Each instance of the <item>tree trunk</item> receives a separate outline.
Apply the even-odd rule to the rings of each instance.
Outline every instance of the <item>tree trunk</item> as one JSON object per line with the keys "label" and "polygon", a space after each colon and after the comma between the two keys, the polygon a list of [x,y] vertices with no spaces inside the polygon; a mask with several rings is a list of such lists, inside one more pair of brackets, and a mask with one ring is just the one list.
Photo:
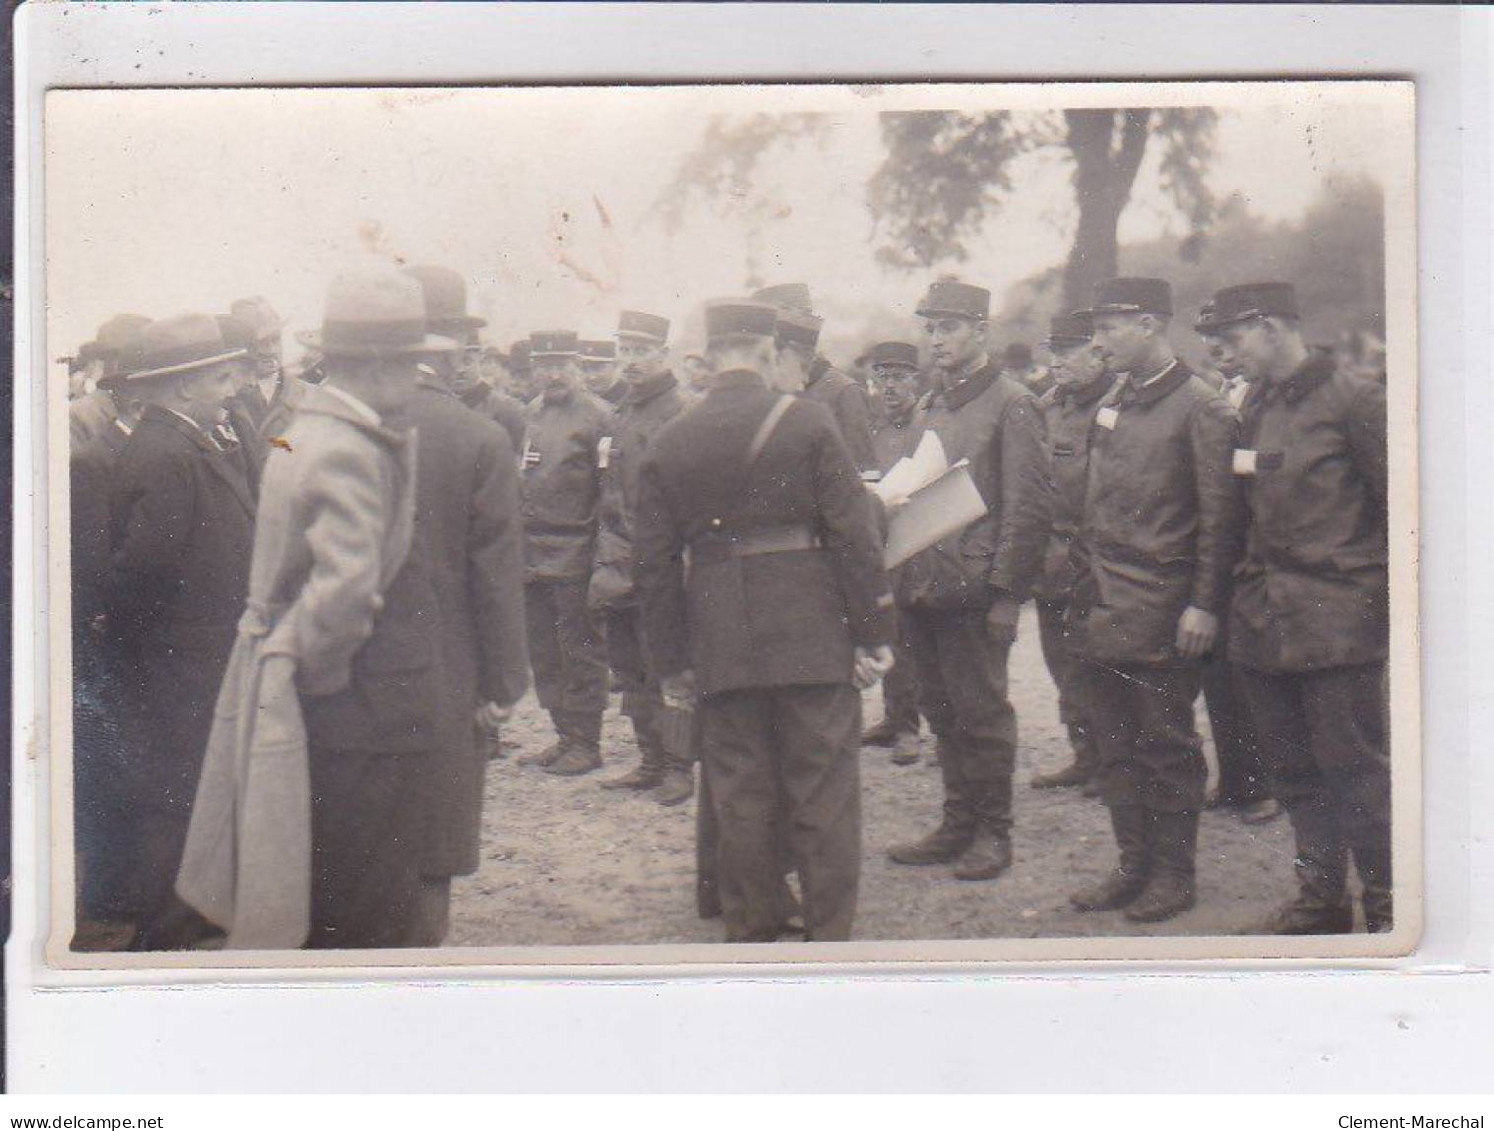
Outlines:
{"label": "tree trunk", "polygon": [[1129,198],[1147,143],[1151,111],[1145,108],[1128,110],[1084,109],[1065,111],[1068,145],[1075,163],[1073,178],[1079,219],[1063,277],[1062,311],[1068,312],[1090,306],[1095,283],[1118,274],[1118,222]]}

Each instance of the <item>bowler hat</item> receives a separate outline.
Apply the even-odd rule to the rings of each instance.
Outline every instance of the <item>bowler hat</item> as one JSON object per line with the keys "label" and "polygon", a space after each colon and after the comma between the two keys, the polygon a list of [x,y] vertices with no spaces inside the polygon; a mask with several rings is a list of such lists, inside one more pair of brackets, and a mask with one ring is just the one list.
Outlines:
{"label": "bowler hat", "polygon": [[1050,331],[1045,344],[1050,348],[1069,348],[1088,343],[1092,336],[1092,321],[1086,312],[1076,312],[1070,314],[1054,316],[1050,321]]}
{"label": "bowler hat", "polygon": [[404,273],[418,280],[424,295],[427,327],[433,332],[451,335],[482,328],[487,325],[486,319],[467,314],[467,289],[465,281],[459,273],[447,267],[434,265],[421,265],[404,268]]}
{"label": "bowler hat", "polygon": [[253,296],[234,301],[229,307],[229,314],[249,327],[254,342],[278,336],[286,324],[266,298],[259,296]]}
{"label": "bowler hat", "polygon": [[642,312],[630,311],[622,311],[619,317],[619,323],[616,336],[620,338],[643,339],[659,343],[667,341],[670,325],[669,320],[660,316]]}
{"label": "bowler hat", "polygon": [[145,316],[134,314],[119,314],[105,321],[98,329],[93,340],[83,344],[72,361],[72,368],[84,366],[96,359],[104,363],[104,377],[118,376],[122,371],[134,367],[135,358],[130,354],[138,345],[140,332],[152,321]]}
{"label": "bowler hat", "polygon": [[1171,285],[1166,281],[1154,278],[1119,277],[1101,281],[1096,285],[1093,305],[1087,313],[1094,315],[1109,313],[1148,313],[1171,316],[1173,312]]}
{"label": "bowler hat", "polygon": [[138,367],[123,376],[129,382],[182,374],[247,355],[243,348],[231,347],[225,344],[216,317],[208,314],[183,314],[152,322],[140,331],[134,361]]}
{"label": "bowler hat", "polygon": [[759,289],[751,296],[754,301],[768,304],[780,310],[805,314],[812,314],[813,308],[810,289],[806,283],[785,283]]}
{"label": "bowler hat", "polygon": [[808,349],[814,349],[818,341],[823,320],[814,315],[790,310],[778,310],[775,335],[780,344],[801,346]]}
{"label": "bowler hat", "polygon": [[704,314],[708,344],[719,344],[742,338],[774,338],[778,320],[778,310],[766,303],[749,299],[723,299],[706,304]]}
{"label": "bowler hat", "polygon": [[1266,282],[1238,285],[1222,289],[1201,309],[1199,319],[1194,328],[1201,333],[1216,332],[1224,327],[1262,317],[1283,317],[1295,319],[1301,317],[1293,284],[1282,282]]}
{"label": "bowler hat", "polygon": [[570,331],[535,331],[530,335],[528,356],[532,359],[544,357],[565,356],[576,356],[579,348],[577,334]]}
{"label": "bowler hat", "polygon": [[990,293],[988,289],[954,280],[937,280],[931,285],[915,311],[921,317],[957,316],[985,322],[989,315]]}
{"label": "bowler hat", "polygon": [[599,362],[608,362],[616,360],[616,345],[613,341],[595,340],[584,340],[579,343],[579,351],[582,361]]}
{"label": "bowler hat", "polygon": [[872,346],[865,355],[867,363],[874,367],[883,366],[899,366],[917,370],[919,366],[919,354],[916,346],[902,341],[883,341]]}
{"label": "bowler hat", "polygon": [[297,338],[309,347],[329,356],[375,357],[455,350],[459,344],[450,338],[426,333],[425,304],[421,286],[415,279],[388,265],[380,264],[344,271],[332,280],[326,293],[321,331],[299,334]]}

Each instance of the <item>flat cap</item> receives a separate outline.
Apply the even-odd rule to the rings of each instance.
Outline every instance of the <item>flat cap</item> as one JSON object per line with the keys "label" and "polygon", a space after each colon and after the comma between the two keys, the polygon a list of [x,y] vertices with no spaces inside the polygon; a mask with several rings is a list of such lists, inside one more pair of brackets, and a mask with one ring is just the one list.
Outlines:
{"label": "flat cap", "polygon": [[575,356],[579,351],[578,337],[576,333],[569,331],[534,331],[529,338],[528,358],[536,358],[558,356]]}
{"label": "flat cap", "polygon": [[983,321],[989,317],[990,291],[984,288],[955,280],[948,279],[935,281],[918,305],[916,312],[920,317],[954,316]]}
{"label": "flat cap", "polygon": [[668,319],[649,313],[633,311],[621,311],[616,337],[623,338],[643,339],[663,344],[668,338],[670,323]]}
{"label": "flat cap", "polygon": [[1087,313],[1094,315],[1109,313],[1150,313],[1171,316],[1173,312],[1171,284],[1162,279],[1138,277],[1118,277],[1102,281],[1096,285],[1094,303]]}
{"label": "flat cap", "polygon": [[768,304],[780,310],[812,315],[813,309],[810,289],[806,283],[787,283],[761,288],[751,296],[754,301]]}
{"label": "flat cap", "polygon": [[919,349],[913,344],[901,341],[883,341],[875,344],[865,353],[866,363],[874,367],[887,366],[898,366],[916,370],[919,366]]}
{"label": "flat cap", "polygon": [[778,319],[778,311],[771,305],[749,299],[723,299],[708,303],[704,312],[707,342],[713,344],[745,337],[774,338]]}
{"label": "flat cap", "polygon": [[1295,319],[1301,317],[1293,284],[1282,282],[1264,282],[1232,286],[1218,291],[1213,298],[1202,307],[1194,329],[1201,333],[1213,333],[1227,326],[1261,317],[1285,317]]}

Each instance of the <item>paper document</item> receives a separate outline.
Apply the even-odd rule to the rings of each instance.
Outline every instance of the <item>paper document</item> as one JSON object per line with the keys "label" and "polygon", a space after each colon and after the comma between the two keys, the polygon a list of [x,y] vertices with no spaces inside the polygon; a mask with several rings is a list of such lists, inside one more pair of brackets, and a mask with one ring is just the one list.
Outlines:
{"label": "paper document", "polygon": [[[884,554],[884,565],[890,570],[922,550],[959,531],[987,513],[987,505],[971,479],[967,460],[961,460],[933,481],[912,493],[902,505],[889,509],[889,532]],[[938,454],[943,458],[942,445]]]}
{"label": "paper document", "polygon": [[900,459],[881,479],[873,489],[890,509],[904,504],[915,493],[935,482],[949,470],[948,459],[941,441],[933,430],[924,433],[912,456]]}

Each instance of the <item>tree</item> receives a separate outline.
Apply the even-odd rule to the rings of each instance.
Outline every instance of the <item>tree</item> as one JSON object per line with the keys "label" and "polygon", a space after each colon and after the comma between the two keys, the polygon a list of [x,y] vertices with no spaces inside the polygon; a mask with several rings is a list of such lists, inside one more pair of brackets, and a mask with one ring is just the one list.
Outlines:
{"label": "tree", "polygon": [[881,241],[880,261],[906,270],[966,259],[968,242],[999,209],[1011,188],[1010,173],[1014,159],[1035,150],[1057,149],[1071,162],[1077,220],[1063,279],[1063,307],[1074,310],[1086,303],[1097,280],[1117,273],[1118,227],[1146,153],[1154,142],[1161,145],[1159,171],[1163,189],[1189,225],[1189,236],[1179,248],[1184,256],[1197,256],[1216,209],[1204,177],[1211,155],[1216,112],[1205,108],[1068,109],[1061,114],[996,111],[974,115],[948,111],[887,112],[880,117],[887,155],[868,186],[868,200]]}

